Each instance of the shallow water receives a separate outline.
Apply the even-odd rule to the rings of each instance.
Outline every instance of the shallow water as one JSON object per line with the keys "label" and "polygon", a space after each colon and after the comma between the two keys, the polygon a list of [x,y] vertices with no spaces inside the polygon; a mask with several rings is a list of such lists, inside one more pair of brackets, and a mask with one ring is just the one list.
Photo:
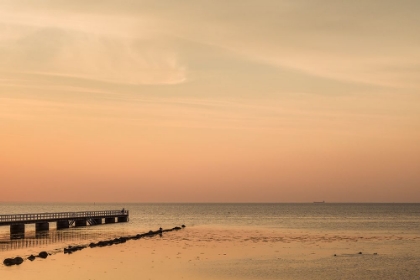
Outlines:
{"label": "shallow water", "polygon": [[95,204],[0,204],[0,214],[7,214],[80,211],[112,210],[125,208],[130,211],[129,223],[112,224],[56,231],[54,222],[50,224],[50,232],[46,235],[36,236],[34,225],[26,225],[25,240],[10,241],[8,226],[0,227],[0,251],[11,250],[28,246],[41,246],[48,243],[67,243],[111,237],[148,231],[149,229],[168,228],[184,224],[188,226],[203,226],[259,228],[266,228],[341,233],[352,232],[386,234],[390,233],[401,234],[420,234],[420,204],[316,204],[312,203],[302,204]]}
{"label": "shallow water", "polygon": [[[133,256],[143,259],[142,273],[149,275],[151,279],[247,279],[413,279],[420,274],[420,204],[309,204],[1,204],[1,214],[95,210],[130,209],[130,221],[125,223],[56,230],[52,222],[49,233],[43,236],[36,236],[34,226],[27,226],[25,240],[9,240],[9,227],[0,227],[0,257],[26,256],[44,250],[61,253],[52,256],[50,260],[43,260],[22,264],[19,269],[0,266],[0,273],[14,279],[36,273],[42,274],[45,279],[54,279],[54,272],[50,273],[51,278],[46,277],[39,269],[49,268],[48,263],[58,265],[57,270],[67,269],[82,279],[113,279],[117,270],[126,279],[137,279],[138,264],[132,261]],[[152,229],[171,228],[182,224],[188,225],[186,229],[178,233],[164,234],[163,238],[135,241],[127,245],[118,245],[113,248],[87,249],[76,256],[64,257],[60,248],[75,244],[87,244],[93,241],[146,232]],[[122,265],[106,271],[107,278],[83,278],[94,270],[103,271],[103,263],[108,262],[108,257],[112,260],[121,259]],[[97,261],[85,266],[82,257],[95,257]],[[84,275],[78,275],[80,269]]]}
{"label": "shallow water", "polygon": [[120,204],[8,204],[2,203],[0,207],[0,214],[29,213],[56,212],[119,209],[125,208],[130,210],[130,222],[127,226],[131,228],[146,227],[160,225],[167,226],[186,222],[190,225],[220,225],[273,227],[298,229],[303,228],[333,230],[342,230],[359,228],[361,230],[387,230],[402,229],[412,231],[420,231],[420,226],[417,220],[420,216],[420,204],[340,204],[330,203],[318,204],[314,203],[294,204],[256,204],[250,203],[236,204]]}

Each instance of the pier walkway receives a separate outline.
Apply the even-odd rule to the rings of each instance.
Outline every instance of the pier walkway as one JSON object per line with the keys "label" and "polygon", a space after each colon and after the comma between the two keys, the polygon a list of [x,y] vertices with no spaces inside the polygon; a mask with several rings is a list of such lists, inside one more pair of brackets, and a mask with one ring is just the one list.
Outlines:
{"label": "pier walkway", "polygon": [[124,209],[122,210],[111,210],[93,211],[71,212],[45,213],[20,214],[0,215],[0,226],[10,226],[10,235],[11,239],[24,238],[25,228],[25,224],[35,224],[36,232],[49,231],[49,222],[56,222],[56,228],[61,229],[68,228],[72,226],[78,227],[82,226],[102,224],[104,219],[105,224],[120,222],[128,222],[129,216],[129,211]]}

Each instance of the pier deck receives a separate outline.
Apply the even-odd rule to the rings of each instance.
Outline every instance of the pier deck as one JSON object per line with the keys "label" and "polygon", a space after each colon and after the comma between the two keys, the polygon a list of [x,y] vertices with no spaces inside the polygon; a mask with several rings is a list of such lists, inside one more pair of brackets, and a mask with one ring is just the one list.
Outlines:
{"label": "pier deck", "polygon": [[0,215],[0,226],[10,226],[10,234],[11,238],[24,238],[25,226],[27,224],[36,224],[36,232],[43,231],[48,231],[50,222],[57,222],[57,229],[69,228],[71,226],[77,226],[75,227],[90,225],[98,225],[103,223],[103,219],[105,220],[105,224],[119,222],[128,222],[129,214],[128,210],[122,209],[124,210],[110,210],[92,211],[70,212],[46,213],[13,214],[5,215]]}

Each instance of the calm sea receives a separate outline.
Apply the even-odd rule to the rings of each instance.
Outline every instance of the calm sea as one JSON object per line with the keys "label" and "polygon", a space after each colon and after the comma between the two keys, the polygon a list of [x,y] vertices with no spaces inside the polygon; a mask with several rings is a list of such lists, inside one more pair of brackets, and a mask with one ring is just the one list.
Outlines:
{"label": "calm sea", "polygon": [[0,227],[0,251],[7,252],[28,247],[56,246],[115,237],[123,235],[142,233],[160,228],[170,228],[184,224],[188,227],[204,226],[211,227],[254,227],[290,230],[296,230],[343,233],[348,232],[388,233],[409,234],[420,234],[420,204],[346,204],[326,203],[318,204],[314,203],[298,204],[256,204],[252,203],[236,204],[147,204],[143,203],[129,204],[56,204],[26,204],[6,203],[0,205],[0,214],[11,214],[78,211],[115,210],[124,208],[130,211],[129,223],[112,224],[74,228],[59,231],[55,230],[55,224],[51,222],[49,234],[36,236],[34,225],[26,225],[25,240],[9,240],[9,226]]}

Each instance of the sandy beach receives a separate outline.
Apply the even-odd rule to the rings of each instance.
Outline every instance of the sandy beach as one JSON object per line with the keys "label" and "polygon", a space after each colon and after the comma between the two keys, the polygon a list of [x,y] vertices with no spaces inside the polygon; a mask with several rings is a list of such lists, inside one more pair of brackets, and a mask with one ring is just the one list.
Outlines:
{"label": "sandy beach", "polygon": [[[52,254],[46,259],[37,259],[32,262],[27,260],[19,266],[1,267],[1,279],[126,279],[292,279],[413,279],[420,274],[420,236],[403,234],[341,233],[312,232],[272,229],[213,227],[202,227],[198,226],[172,232],[164,233],[162,237],[155,237],[129,241],[125,243],[99,248],[87,248],[69,255],[60,250],[49,250]],[[34,253],[40,248],[30,248],[12,252],[23,255]],[[13,257],[2,251],[1,256]]]}

